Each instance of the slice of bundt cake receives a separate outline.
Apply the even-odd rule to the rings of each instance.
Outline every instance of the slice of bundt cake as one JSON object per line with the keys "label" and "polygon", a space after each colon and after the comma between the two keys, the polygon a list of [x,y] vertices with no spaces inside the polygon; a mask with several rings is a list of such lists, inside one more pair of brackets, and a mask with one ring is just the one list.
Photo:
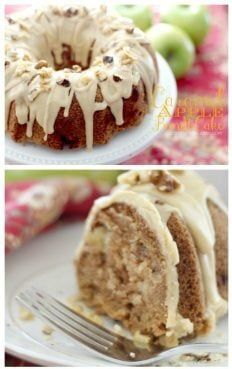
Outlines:
{"label": "slice of bundt cake", "polygon": [[185,336],[205,333],[213,329],[217,320],[227,312],[227,218],[226,211],[216,190],[205,182],[195,173],[188,171],[132,171],[119,176],[119,183],[110,196],[97,200],[89,215],[82,243],[75,260],[81,297],[86,304],[95,308],[98,313],[105,314],[121,323],[133,333],[137,332],[150,336],[154,342],[167,346],[178,345],[178,339]]}

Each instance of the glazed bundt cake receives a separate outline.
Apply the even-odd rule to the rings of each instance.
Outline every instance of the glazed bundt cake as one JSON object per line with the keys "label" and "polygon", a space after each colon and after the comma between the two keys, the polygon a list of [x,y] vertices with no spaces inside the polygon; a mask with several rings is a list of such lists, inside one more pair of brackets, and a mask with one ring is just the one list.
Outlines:
{"label": "glazed bundt cake", "polygon": [[109,13],[104,5],[96,9],[88,9],[83,6],[64,7],[50,6],[40,10],[35,10],[29,15],[23,12],[16,16],[7,19],[6,32],[6,59],[5,64],[6,86],[6,120],[7,130],[14,141],[19,142],[31,142],[57,149],[61,149],[65,146],[72,148],[86,147],[90,150],[94,144],[105,144],[116,133],[139,124],[144,116],[152,106],[154,93],[158,78],[156,59],[142,31],[134,27],[131,21]]}
{"label": "glazed bundt cake", "polygon": [[109,196],[98,199],[95,203],[88,218],[84,237],[75,259],[81,298],[87,305],[93,307],[99,314],[105,314],[121,323],[132,332],[149,336],[153,342],[166,346],[176,346],[180,337],[193,336],[209,332],[215,327],[216,321],[227,312],[227,219],[226,210],[217,192],[212,186],[205,183],[196,173],[188,171],[132,171],[119,176],[119,184]]}

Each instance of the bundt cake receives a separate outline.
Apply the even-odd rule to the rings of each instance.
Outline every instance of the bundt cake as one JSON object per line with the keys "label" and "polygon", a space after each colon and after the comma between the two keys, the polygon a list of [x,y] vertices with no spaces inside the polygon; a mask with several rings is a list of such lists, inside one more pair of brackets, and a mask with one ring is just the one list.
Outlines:
{"label": "bundt cake", "polygon": [[180,338],[187,336],[194,336],[209,332],[215,327],[216,321],[227,312],[227,213],[217,191],[194,172],[186,171],[131,171],[119,176],[119,184],[109,196],[98,199],[95,203],[87,220],[85,233],[75,259],[81,299],[99,313],[104,314],[120,322],[133,333],[149,336],[152,342],[166,346],[173,346],[178,344]]}
{"label": "bundt cake", "polygon": [[17,142],[31,142],[57,149],[61,149],[65,146],[72,148],[86,147],[90,150],[94,144],[105,144],[116,133],[139,124],[144,116],[152,106],[154,93],[158,78],[156,59],[142,31],[134,27],[132,21],[109,13],[104,5],[96,9],[88,9],[83,6],[61,7],[49,6],[43,9],[35,10],[30,15],[22,13],[6,20],[6,59],[5,64],[6,86],[6,128],[13,140]]}

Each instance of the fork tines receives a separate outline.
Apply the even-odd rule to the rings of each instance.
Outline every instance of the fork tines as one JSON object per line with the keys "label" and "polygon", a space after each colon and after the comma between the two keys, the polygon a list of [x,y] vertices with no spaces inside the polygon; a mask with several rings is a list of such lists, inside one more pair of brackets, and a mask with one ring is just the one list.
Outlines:
{"label": "fork tines", "polygon": [[56,299],[44,292],[39,291],[35,288],[29,288],[17,296],[18,300],[43,320],[47,323],[78,341],[84,344],[90,348],[106,355],[107,354],[107,350],[111,348],[117,340],[120,340],[121,336],[118,335],[95,323],[78,313],[73,311],[68,307]]}

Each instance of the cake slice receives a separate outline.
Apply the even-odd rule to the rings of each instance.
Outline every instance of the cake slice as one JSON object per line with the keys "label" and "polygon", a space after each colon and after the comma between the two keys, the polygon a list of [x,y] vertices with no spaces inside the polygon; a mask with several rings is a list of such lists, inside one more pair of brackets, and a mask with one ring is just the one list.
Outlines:
{"label": "cake slice", "polygon": [[147,335],[155,342],[165,346],[176,346],[180,338],[205,333],[213,329],[217,320],[227,312],[227,281],[227,220],[226,211],[216,190],[204,182],[199,176],[192,172],[132,171],[119,176],[119,183],[110,196],[97,200],[91,211],[87,221],[85,233],[81,245],[78,249],[75,261],[81,298],[87,305],[93,307],[99,314],[105,314],[121,323],[133,333]]}

